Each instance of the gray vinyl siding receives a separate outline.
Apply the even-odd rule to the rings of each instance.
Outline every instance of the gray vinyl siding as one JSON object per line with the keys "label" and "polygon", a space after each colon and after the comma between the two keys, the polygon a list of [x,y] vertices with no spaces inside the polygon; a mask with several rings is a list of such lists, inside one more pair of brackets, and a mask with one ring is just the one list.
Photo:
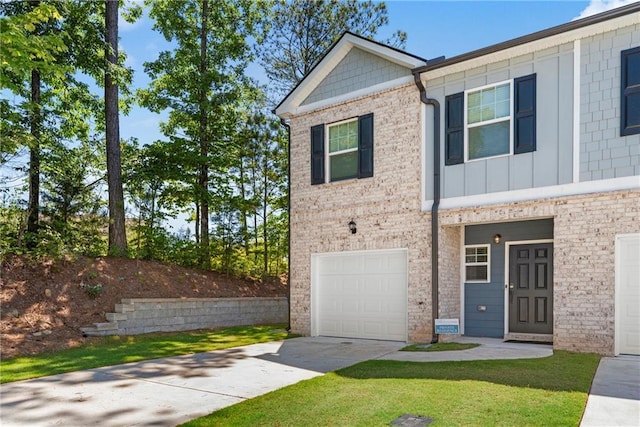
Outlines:
{"label": "gray vinyl siding", "polygon": [[[465,335],[483,337],[504,337],[504,315],[505,303],[504,299],[505,271],[505,242],[514,241],[553,239],[553,219],[479,225],[465,227],[465,245],[484,244],[490,244],[491,283],[465,283],[464,301],[465,319]],[[500,244],[493,244],[493,238],[494,234],[501,234],[502,240]],[[478,306],[486,306],[486,311],[482,312],[478,311]]]}
{"label": "gray vinyl siding", "polygon": [[399,78],[411,75],[411,70],[357,48],[353,48],[301,104],[304,105],[345,94]]}
{"label": "gray vinyl siding", "polygon": [[[427,96],[438,99],[443,107],[442,121],[444,117],[445,96],[535,73],[537,77],[537,146],[535,152],[473,161],[458,165],[444,166],[441,175],[442,183],[442,197],[447,198],[567,184],[572,182],[573,152],[573,43],[563,45],[476,68],[427,81]],[[426,150],[427,177],[432,175],[432,150]],[[426,131],[427,148],[433,145],[433,135]],[[432,189],[427,185],[427,200],[432,199]],[[440,139],[445,142],[444,125]],[[444,150],[442,150],[442,164],[444,165]]]}
{"label": "gray vinyl siding", "polygon": [[581,103],[580,140],[580,181],[586,181],[640,175],[640,135],[620,136],[620,122],[621,62],[621,51],[640,46],[640,24],[597,35],[583,40],[581,52]]}

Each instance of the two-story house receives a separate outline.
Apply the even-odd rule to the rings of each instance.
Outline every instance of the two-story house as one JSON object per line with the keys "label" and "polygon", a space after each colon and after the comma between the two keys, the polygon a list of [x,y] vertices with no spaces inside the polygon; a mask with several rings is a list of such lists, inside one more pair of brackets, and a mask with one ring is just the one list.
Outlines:
{"label": "two-story house", "polygon": [[275,110],[290,125],[290,310],[292,331],[300,334],[420,342],[435,341],[435,319],[458,319],[461,335],[552,342],[555,349],[612,354],[640,354],[640,4],[636,3],[458,56],[430,61],[348,33],[333,45],[320,62]]}

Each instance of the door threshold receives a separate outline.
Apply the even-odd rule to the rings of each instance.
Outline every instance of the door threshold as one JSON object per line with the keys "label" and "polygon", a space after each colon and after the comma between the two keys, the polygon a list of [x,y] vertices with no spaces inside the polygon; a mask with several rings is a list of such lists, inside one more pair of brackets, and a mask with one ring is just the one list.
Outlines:
{"label": "door threshold", "polygon": [[520,333],[513,332],[504,334],[504,341],[521,341],[532,342],[549,343],[553,343],[553,334],[542,334]]}

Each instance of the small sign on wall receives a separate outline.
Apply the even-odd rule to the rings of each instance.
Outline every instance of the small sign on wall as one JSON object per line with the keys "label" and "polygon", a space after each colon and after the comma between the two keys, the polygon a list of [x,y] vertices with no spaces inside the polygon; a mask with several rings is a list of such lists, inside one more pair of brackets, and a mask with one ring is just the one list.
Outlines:
{"label": "small sign on wall", "polygon": [[459,319],[435,319],[435,334],[459,334]]}

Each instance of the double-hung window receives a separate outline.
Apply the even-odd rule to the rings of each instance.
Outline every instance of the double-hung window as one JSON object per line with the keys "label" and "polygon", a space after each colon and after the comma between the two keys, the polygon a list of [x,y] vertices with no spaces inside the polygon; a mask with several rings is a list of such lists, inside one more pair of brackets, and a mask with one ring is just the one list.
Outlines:
{"label": "double-hung window", "polygon": [[509,154],[512,154],[512,128],[511,124],[512,108],[512,88],[511,81],[504,83],[466,92],[465,96],[466,106],[466,161]]}
{"label": "double-hung window", "polygon": [[490,282],[490,245],[470,245],[465,247],[465,282],[470,283],[486,283]]}
{"label": "double-hung window", "polygon": [[349,179],[373,177],[373,135],[373,113],[361,116],[334,123],[316,125],[311,128],[311,184],[314,185]]}
{"label": "double-hung window", "polygon": [[336,181],[358,177],[358,123],[357,119],[347,121],[328,126],[328,139],[327,162],[329,166],[329,177],[330,181]]}
{"label": "double-hung window", "polygon": [[445,151],[445,165],[452,165],[494,157],[536,151],[536,74],[514,79],[473,89],[447,96],[445,100],[445,124],[446,128]]}

